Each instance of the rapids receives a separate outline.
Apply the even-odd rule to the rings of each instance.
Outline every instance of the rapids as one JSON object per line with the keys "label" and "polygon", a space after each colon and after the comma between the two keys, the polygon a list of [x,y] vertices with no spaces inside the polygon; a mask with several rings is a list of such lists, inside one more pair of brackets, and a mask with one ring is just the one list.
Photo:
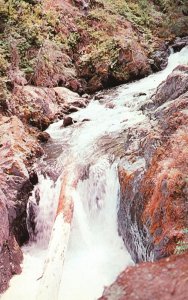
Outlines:
{"label": "rapids", "polygon": [[[100,93],[100,100],[92,100],[87,107],[71,115],[76,124],[66,128],[62,128],[63,120],[53,124],[46,130],[52,138],[46,147],[47,155],[44,159],[48,173],[38,171],[39,183],[35,188],[28,204],[28,227],[31,237],[30,242],[22,248],[24,254],[23,273],[12,278],[9,289],[1,296],[1,300],[12,300],[16,299],[39,300],[94,300],[102,295],[104,287],[112,283],[120,272],[127,266],[133,263],[118,233],[117,215],[119,202],[119,185],[117,173],[118,162],[123,154],[123,138],[121,139],[122,132],[141,124],[147,125],[149,118],[141,110],[142,105],[148,102],[157,87],[177,65],[188,62],[188,48],[184,48],[178,53],[171,54],[167,68],[160,72],[133,83],[123,85],[111,90]],[[62,213],[56,214],[62,183],[66,185],[67,195],[71,196],[74,206],[73,218],[70,223],[66,221]],[[31,206],[35,209],[35,236],[33,233],[30,218]],[[56,175],[56,181],[52,180],[49,170]],[[76,184],[72,185],[71,183],[76,177]],[[66,179],[71,177],[70,182],[66,183]]]}

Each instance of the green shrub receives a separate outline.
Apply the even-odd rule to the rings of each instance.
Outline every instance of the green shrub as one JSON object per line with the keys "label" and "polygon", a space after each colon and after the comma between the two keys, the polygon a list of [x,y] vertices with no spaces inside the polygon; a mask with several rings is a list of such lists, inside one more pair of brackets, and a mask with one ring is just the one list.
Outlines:
{"label": "green shrub", "polygon": [[177,244],[175,251],[175,254],[181,254],[187,251],[188,251],[188,236],[187,238],[188,232],[188,228],[186,228],[182,230],[182,232],[184,235],[184,240],[178,241]]}

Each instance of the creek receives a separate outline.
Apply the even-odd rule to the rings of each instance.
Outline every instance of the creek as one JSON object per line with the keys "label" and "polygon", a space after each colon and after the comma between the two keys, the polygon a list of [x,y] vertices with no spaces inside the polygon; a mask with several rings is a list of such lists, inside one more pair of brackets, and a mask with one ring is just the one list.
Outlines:
{"label": "creek", "polygon": [[[46,155],[36,168],[38,175],[39,182],[35,187],[28,203],[28,227],[31,237],[30,242],[22,248],[24,254],[23,269],[22,274],[14,276],[11,281],[9,289],[2,295],[1,300],[25,299],[30,300],[57,300],[96,300],[102,295],[104,287],[110,285],[127,266],[134,264],[118,232],[117,216],[119,205],[119,185],[117,169],[119,161],[123,154],[124,141],[122,137],[122,132],[144,123],[146,127],[150,118],[141,110],[142,106],[148,102],[158,86],[171,72],[178,64],[188,63],[188,48],[184,48],[178,53],[171,54],[166,69],[141,80],[102,92],[98,96],[99,100],[93,99],[87,107],[71,114],[74,124],[64,129],[62,120],[51,125],[47,131],[51,137],[45,149]],[[34,226],[31,221],[33,210],[35,215]]]}

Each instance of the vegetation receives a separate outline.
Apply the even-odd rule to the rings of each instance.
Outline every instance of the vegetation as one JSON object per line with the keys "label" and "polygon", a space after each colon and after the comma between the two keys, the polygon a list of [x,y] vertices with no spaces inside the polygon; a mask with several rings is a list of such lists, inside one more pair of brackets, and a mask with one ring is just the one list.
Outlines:
{"label": "vegetation", "polygon": [[[5,83],[8,81],[7,74],[10,69],[20,69],[30,83],[35,74],[39,59],[44,61],[41,65],[48,64],[48,57],[46,57],[46,51],[42,51],[44,44],[48,41],[52,42],[55,48],[69,56],[72,61],[76,63],[76,67],[81,75],[86,65],[95,72],[95,66],[99,60],[103,64],[108,64],[108,69],[116,74],[122,71],[117,59],[121,48],[129,48],[130,44],[130,40],[124,41],[124,31],[126,27],[126,21],[129,20],[133,25],[136,33],[131,36],[131,40],[140,43],[145,43],[144,46],[150,54],[153,50],[152,46],[155,36],[160,37],[169,37],[173,34],[178,35],[187,29],[188,22],[186,16],[188,9],[188,4],[186,0],[138,0],[128,1],[120,0],[94,0],[90,1],[90,7],[87,16],[75,13],[69,17],[60,10],[55,11],[44,9],[43,4],[44,1],[30,0],[0,0],[0,76]],[[104,72],[103,67],[99,72]]]}
{"label": "vegetation", "polygon": [[175,254],[181,254],[188,251],[188,237],[187,239],[188,232],[188,228],[184,228],[186,229],[182,230],[183,235],[184,233],[185,239],[178,242],[177,243],[176,249],[175,250]]}

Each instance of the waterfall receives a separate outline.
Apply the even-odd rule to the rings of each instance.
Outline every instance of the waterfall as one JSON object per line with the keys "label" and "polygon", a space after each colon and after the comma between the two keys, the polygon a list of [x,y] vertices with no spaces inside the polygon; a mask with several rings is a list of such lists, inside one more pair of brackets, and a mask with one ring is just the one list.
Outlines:
{"label": "waterfall", "polygon": [[[12,300],[17,299],[26,300],[94,300],[101,296],[105,285],[111,284],[119,273],[127,266],[133,263],[118,233],[117,214],[119,202],[119,185],[117,171],[119,153],[123,150],[123,138],[122,133],[141,124],[147,124],[148,118],[140,109],[143,103],[147,102],[157,87],[179,63],[188,63],[188,48],[184,48],[181,52],[171,54],[168,65],[166,69],[134,83],[123,85],[105,93],[102,101],[93,100],[86,108],[71,115],[76,122],[73,126],[62,128],[62,120],[49,127],[48,132],[51,136],[49,150],[51,154],[48,167],[58,170],[59,177],[56,182],[47,176],[38,174],[39,182],[35,188],[28,204],[28,224],[31,237],[29,244],[23,247],[24,258],[23,265],[23,271],[21,275],[14,276],[10,283],[10,288],[1,296],[2,300]],[[53,162],[53,152],[54,146],[62,146],[55,149],[60,149]],[[113,108],[106,106],[109,102],[113,103]],[[90,121],[83,122],[86,119]]]}
{"label": "waterfall", "polygon": [[82,181],[79,181],[74,200],[74,214],[68,250],[64,265],[62,279],[58,297],[59,300],[64,299],[74,300],[72,299],[92,300],[97,299],[102,293],[105,286],[109,285],[126,266],[132,264],[130,256],[127,252],[121,238],[118,236],[117,219],[117,214],[119,199],[119,184],[115,165],[110,165],[106,159],[100,159],[97,163],[91,166],[89,171],[88,178]]}

